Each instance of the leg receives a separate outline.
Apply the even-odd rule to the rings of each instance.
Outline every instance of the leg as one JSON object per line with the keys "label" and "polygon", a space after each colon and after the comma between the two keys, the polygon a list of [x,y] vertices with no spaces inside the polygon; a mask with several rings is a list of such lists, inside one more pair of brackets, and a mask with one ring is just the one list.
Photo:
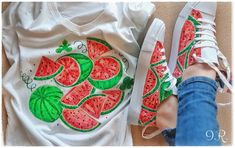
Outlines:
{"label": "leg", "polygon": [[[217,112],[217,107],[215,102],[216,92],[217,86],[216,88],[216,83],[214,80],[216,75],[215,71],[210,68],[205,64],[197,64],[190,66],[184,71],[183,76],[183,82],[179,85],[178,90],[178,101],[179,103],[177,123],[175,144],[178,145],[222,145],[218,139],[218,135],[219,127],[218,122],[216,118]],[[213,133],[215,137],[208,137],[208,135]]]}

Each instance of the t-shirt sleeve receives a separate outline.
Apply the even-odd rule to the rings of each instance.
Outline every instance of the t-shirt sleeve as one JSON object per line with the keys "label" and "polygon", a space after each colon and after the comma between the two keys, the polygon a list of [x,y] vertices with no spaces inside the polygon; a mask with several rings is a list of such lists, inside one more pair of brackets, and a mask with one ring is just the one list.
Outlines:
{"label": "t-shirt sleeve", "polygon": [[135,26],[135,27],[136,28],[132,29],[134,36],[138,38],[140,32],[141,33],[143,31],[147,24],[148,20],[152,14],[155,10],[155,5],[150,2],[141,2],[139,3],[128,3],[126,9],[127,15]]}
{"label": "t-shirt sleeve", "polygon": [[6,55],[11,66],[16,59],[15,58],[19,52],[16,30],[15,30],[17,22],[16,9],[18,5],[18,3],[11,3],[5,11],[3,12],[2,17],[2,40],[3,46],[5,50]]}

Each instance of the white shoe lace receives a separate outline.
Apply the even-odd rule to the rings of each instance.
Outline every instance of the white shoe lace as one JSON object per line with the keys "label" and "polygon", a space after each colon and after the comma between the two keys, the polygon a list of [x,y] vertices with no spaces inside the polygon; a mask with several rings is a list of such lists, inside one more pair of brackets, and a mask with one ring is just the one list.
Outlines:
{"label": "white shoe lace", "polygon": [[[200,57],[196,56],[196,54],[193,54],[193,56],[197,62],[202,63],[207,63],[211,68],[215,70],[220,78],[231,92],[233,93],[232,86],[229,82],[230,80],[230,69],[229,64],[226,58],[219,49],[218,46],[215,35],[216,31],[215,28],[215,24],[214,22],[207,19],[200,18],[196,20],[201,23],[200,25],[196,25],[196,27],[198,30],[195,34],[200,36],[195,38],[195,43],[194,48],[199,48],[208,47],[213,48],[216,50],[218,58],[222,62],[222,66],[220,63],[221,68],[222,68],[226,71],[227,75],[227,78],[221,73],[217,65],[207,59]],[[220,93],[225,91],[225,88],[219,88]]]}

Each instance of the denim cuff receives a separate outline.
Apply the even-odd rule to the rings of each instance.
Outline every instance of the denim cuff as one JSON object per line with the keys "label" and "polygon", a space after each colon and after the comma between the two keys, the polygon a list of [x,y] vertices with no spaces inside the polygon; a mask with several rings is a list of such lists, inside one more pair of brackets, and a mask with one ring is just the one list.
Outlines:
{"label": "denim cuff", "polygon": [[196,77],[191,77],[183,81],[179,84],[178,89],[179,90],[183,89],[183,88],[191,83],[200,82],[204,83],[205,84],[211,85],[211,87],[213,87],[216,91],[217,89],[216,81],[208,77],[202,76],[194,76]]}

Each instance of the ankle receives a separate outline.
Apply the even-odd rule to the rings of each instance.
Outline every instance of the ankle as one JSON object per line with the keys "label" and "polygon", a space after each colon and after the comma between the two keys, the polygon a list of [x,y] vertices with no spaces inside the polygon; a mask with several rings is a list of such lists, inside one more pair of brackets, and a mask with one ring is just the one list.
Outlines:
{"label": "ankle", "polygon": [[184,80],[190,77],[201,76],[209,77],[210,78],[214,80],[215,80],[216,76],[216,72],[210,67],[206,64],[201,63],[197,63],[195,64],[190,66],[186,68],[186,69],[183,73],[183,77],[182,75],[183,80]]}

